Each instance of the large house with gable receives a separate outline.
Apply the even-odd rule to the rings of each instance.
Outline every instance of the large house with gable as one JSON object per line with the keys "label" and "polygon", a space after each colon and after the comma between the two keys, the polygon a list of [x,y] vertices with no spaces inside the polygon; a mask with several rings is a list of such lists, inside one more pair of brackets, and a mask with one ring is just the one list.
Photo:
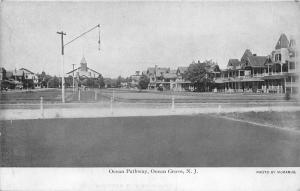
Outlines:
{"label": "large house with gable", "polygon": [[150,82],[148,86],[148,89],[159,89],[177,91],[183,91],[188,90],[192,91],[194,88],[191,83],[190,81],[187,81],[183,79],[183,75],[185,71],[186,71],[188,67],[179,67],[176,69],[172,69],[164,67],[158,67],[156,64],[155,67],[149,67],[146,72],[143,73],[148,76],[150,80]]}
{"label": "large house with gable", "polygon": [[296,59],[295,41],[292,39],[289,41],[285,34],[281,34],[279,39],[275,46],[275,50],[272,51],[270,55],[266,56],[258,56],[255,54],[253,54],[248,48],[244,53],[240,60],[236,59],[229,59],[226,69],[222,71],[221,75],[222,76],[215,81],[220,84],[218,91],[231,92],[243,92],[266,93],[284,93],[288,92],[292,93],[297,91],[296,83],[294,82],[298,80],[298,76],[296,74]]}

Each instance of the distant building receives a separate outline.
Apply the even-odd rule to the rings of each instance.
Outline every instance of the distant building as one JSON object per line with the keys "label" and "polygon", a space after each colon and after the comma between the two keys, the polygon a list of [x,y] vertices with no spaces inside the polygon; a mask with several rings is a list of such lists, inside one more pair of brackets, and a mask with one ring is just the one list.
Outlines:
{"label": "distant building", "polygon": [[192,90],[194,89],[192,85],[191,87],[191,82],[187,80],[184,79],[184,74],[188,69],[188,67],[184,67],[180,66],[182,67],[178,67],[176,72],[177,78],[176,77],[175,82],[173,86],[173,90],[178,91]]}
{"label": "distant building", "polygon": [[32,80],[33,83],[35,88],[41,87],[40,86],[38,82],[38,76],[36,74],[29,70],[24,68],[20,68],[22,69],[19,69],[19,71],[22,71],[24,75],[24,79],[27,80]]}
{"label": "distant building", "polygon": [[192,86],[190,81],[187,81],[183,79],[183,75],[185,71],[186,71],[188,67],[178,67],[178,69],[174,70],[171,69],[166,67],[158,67],[156,64],[155,67],[149,67],[145,73],[149,77],[150,81],[149,86],[148,84],[148,89],[156,89],[178,91],[193,90],[193,86]]}
{"label": "distant building", "polygon": [[14,79],[15,80],[21,82],[23,82],[24,78],[25,80],[24,73],[22,70],[18,70],[16,69],[12,71],[12,76]]}
{"label": "distant building", "polygon": [[136,73],[135,74],[130,76],[130,81],[128,85],[129,85],[129,87],[133,88],[138,87],[139,82],[141,77],[143,76],[141,74],[140,76],[140,71],[136,71]]}
{"label": "distant building", "polygon": [[92,69],[87,66],[87,62],[84,56],[81,60],[80,65],[79,67],[67,73],[68,74],[69,74],[77,78],[98,78],[99,75],[102,75],[100,73]]}
{"label": "distant building", "polygon": [[1,67],[0,68],[0,79],[1,81],[5,80],[6,76],[6,72],[5,68]]}
{"label": "distant building", "polygon": [[150,78],[150,82],[148,86],[148,89],[157,89],[159,87],[164,87],[168,86],[169,82],[165,81],[165,80],[164,76],[169,73],[170,73],[170,68],[168,68],[158,67],[156,64],[154,68],[152,67],[148,68],[146,73],[149,78]]}
{"label": "distant building", "polygon": [[100,73],[92,69],[87,66],[87,62],[84,56],[83,56],[81,60],[80,65],[79,67],[67,73],[68,74],[72,76],[73,76],[74,82],[74,86],[77,87],[83,82],[87,81],[87,79],[94,79],[99,77]]}

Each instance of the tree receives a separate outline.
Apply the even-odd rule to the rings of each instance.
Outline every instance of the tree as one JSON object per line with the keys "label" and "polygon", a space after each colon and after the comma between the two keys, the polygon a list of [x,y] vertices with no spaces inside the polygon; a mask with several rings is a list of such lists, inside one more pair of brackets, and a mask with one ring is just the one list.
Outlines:
{"label": "tree", "polygon": [[48,87],[51,88],[58,88],[60,85],[61,80],[57,77],[55,76],[53,77],[51,77],[48,82]]}
{"label": "tree", "polygon": [[99,88],[104,88],[105,86],[105,84],[103,76],[100,74],[99,74],[97,82],[99,86]]}
{"label": "tree", "polygon": [[149,80],[148,76],[144,75],[142,75],[139,80],[138,87],[140,90],[145,89],[149,88],[148,87],[149,82],[150,84],[150,78]]}
{"label": "tree", "polygon": [[49,75],[47,75],[43,70],[41,74],[37,74],[38,78],[38,82],[41,86],[42,87],[47,87],[47,85],[49,81],[52,77]]}
{"label": "tree", "polygon": [[210,61],[206,61],[202,63],[201,64],[199,60],[197,63],[193,62],[193,63],[189,65],[188,70],[184,73],[183,78],[192,82],[196,89],[196,91],[207,91],[207,88],[210,87],[213,81],[213,74],[211,70],[211,67],[212,69],[214,63],[213,63]]}
{"label": "tree", "polygon": [[65,78],[65,87],[69,87],[73,86],[73,77],[69,75],[69,76]]}
{"label": "tree", "polygon": [[112,82],[111,78],[104,78],[104,82],[106,87],[109,88],[113,87],[112,86]]}
{"label": "tree", "polygon": [[24,79],[23,83],[23,87],[26,89],[34,89],[34,83],[33,79]]}
{"label": "tree", "polygon": [[121,83],[124,82],[126,82],[126,79],[120,76],[118,76],[118,78],[116,80],[116,87],[120,88],[121,87]]}

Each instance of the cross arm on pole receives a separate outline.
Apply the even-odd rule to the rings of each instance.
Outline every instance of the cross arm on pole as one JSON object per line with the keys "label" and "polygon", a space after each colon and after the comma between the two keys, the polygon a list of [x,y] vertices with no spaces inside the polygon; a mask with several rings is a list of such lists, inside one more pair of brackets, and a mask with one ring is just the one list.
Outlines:
{"label": "cross arm on pole", "polygon": [[62,51],[62,55],[64,55],[64,47],[63,36],[67,34],[62,31],[60,32],[58,32],[56,33],[61,35],[61,41]]}

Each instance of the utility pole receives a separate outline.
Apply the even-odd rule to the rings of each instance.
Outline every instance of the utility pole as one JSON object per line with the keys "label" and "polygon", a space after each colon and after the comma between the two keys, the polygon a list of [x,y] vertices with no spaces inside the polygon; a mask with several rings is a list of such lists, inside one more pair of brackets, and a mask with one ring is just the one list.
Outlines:
{"label": "utility pole", "polygon": [[74,65],[75,65],[77,64],[72,64],[73,68],[73,93],[75,91],[75,87],[74,78]]}
{"label": "utility pole", "polygon": [[65,84],[64,77],[64,45],[63,36],[67,34],[62,31],[60,32],[58,32],[56,33],[61,35],[61,51],[62,49],[61,56],[61,60],[62,66],[60,67],[62,67],[61,71],[62,75],[62,85],[61,83],[62,89],[62,103],[65,103],[65,89],[64,84],[65,86],[64,82]]}
{"label": "utility pole", "polygon": [[[64,75],[64,50],[65,46],[69,45],[71,43],[79,38],[80,38],[90,32],[97,28],[98,28],[99,33],[98,48],[100,52],[100,24],[97,25],[85,32],[81,34],[72,40],[65,44],[64,45],[63,36],[67,34],[62,31],[61,32],[57,32],[57,34],[61,35],[61,46],[62,52],[61,51],[62,68],[62,103],[65,103],[65,98]],[[73,72],[73,88],[74,86],[74,70]]]}

